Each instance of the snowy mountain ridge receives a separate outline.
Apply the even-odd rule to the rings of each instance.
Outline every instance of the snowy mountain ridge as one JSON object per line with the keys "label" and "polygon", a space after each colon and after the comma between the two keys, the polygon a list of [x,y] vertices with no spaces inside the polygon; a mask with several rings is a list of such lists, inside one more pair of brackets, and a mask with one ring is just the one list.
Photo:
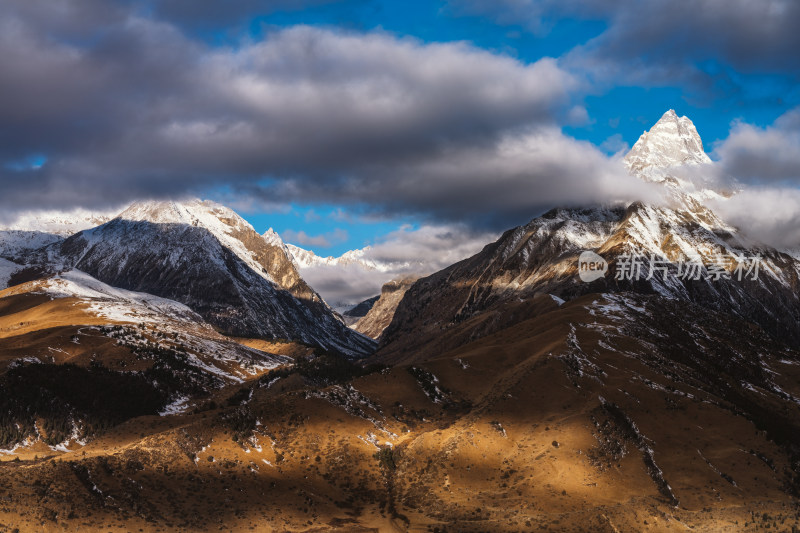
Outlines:
{"label": "snowy mountain ridge", "polygon": [[44,211],[26,212],[19,215],[11,223],[0,226],[0,230],[41,232],[65,238],[78,232],[104,223],[112,219],[119,212],[114,210],[108,211],[93,211],[80,208],[67,211],[50,210]]}
{"label": "snowy mountain ridge", "polygon": [[396,266],[369,258],[369,253],[373,249],[369,246],[359,249],[351,250],[337,257],[331,256],[324,257],[317,255],[314,251],[305,249],[295,245],[287,244],[286,246],[301,269],[313,267],[326,266],[334,267],[341,266],[356,265],[368,270],[383,272],[387,272],[397,267]]}
{"label": "snowy mountain ridge", "polygon": [[0,227],[0,257],[11,258],[16,258],[26,253],[54,243],[64,239],[78,232],[104,223],[112,219],[115,213],[109,212],[98,212],[81,209],[75,209],[70,211],[59,211],[53,210],[21,213],[11,222]]}

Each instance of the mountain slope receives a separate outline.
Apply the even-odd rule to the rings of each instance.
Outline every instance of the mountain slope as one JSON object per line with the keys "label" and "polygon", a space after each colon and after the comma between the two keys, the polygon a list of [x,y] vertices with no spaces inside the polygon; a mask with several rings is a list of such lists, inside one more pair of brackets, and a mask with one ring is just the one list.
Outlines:
{"label": "mountain slope", "polygon": [[295,340],[350,356],[362,356],[372,351],[371,341],[347,328],[300,276],[282,247],[261,237],[242,219],[232,211],[216,204],[196,200],[187,202],[148,202],[135,204],[106,224],[79,233],[40,252],[37,259],[42,263],[78,269],[111,286],[160,296],[185,304],[223,332],[237,336]]}
{"label": "mountain slope", "polygon": [[221,388],[256,378],[271,369],[290,362],[289,358],[250,348],[221,335],[185,305],[148,294],[133,292],[111,287],[76,269],[50,277],[20,284],[0,292],[0,405],[4,414],[0,419],[0,449],[13,449],[66,452],[71,447],[82,446],[112,426],[141,415],[174,414],[196,407]]}
{"label": "mountain slope", "polygon": [[[413,365],[349,369],[296,367],[277,369],[217,398],[217,405],[173,416],[133,418],[79,449],[86,453],[38,452],[16,449],[23,462],[2,464],[5,487],[14,494],[14,502],[0,502],[0,522],[32,530],[41,522],[112,530],[123,520],[126,529],[148,529],[162,523],[193,531],[229,530],[332,531],[590,531],[742,531],[787,530],[799,526],[796,503],[800,399],[800,353],[784,348],[747,323],[684,301],[653,295],[628,294],[590,294],[562,304],[545,294],[505,307],[506,314],[529,304],[527,319]],[[456,327],[467,334],[481,316],[475,316]]]}
{"label": "mountain slope", "polygon": [[348,326],[351,326],[360,319],[364,317],[372,308],[379,299],[381,295],[377,295],[366,299],[342,313],[342,316]]}
{"label": "mountain slope", "polygon": [[23,268],[23,266],[14,262],[10,261],[6,259],[0,258],[0,290],[6,289],[8,285],[13,274],[14,274]]}
{"label": "mountain slope", "polygon": [[[414,283],[402,298],[375,359],[395,365],[364,365],[315,350],[293,352],[294,361],[267,352],[271,342],[223,337],[195,313],[206,304],[208,317],[233,321],[215,301],[217,297],[246,312],[293,311],[291,306],[263,309],[258,298],[279,291],[303,304],[306,288],[293,275],[280,239],[268,233],[257,238],[223,208],[204,203],[141,205],[123,218],[41,251],[40,258],[63,262],[65,271],[0,292],[0,468],[3,472],[0,524],[22,530],[60,529],[234,531],[599,531],[793,531],[800,527],[800,351],[787,345],[796,295],[795,263],[784,253],[756,247],[701,204],[714,192],[682,183],[683,175],[656,159],[646,179],[664,185],[669,204],[554,210],[507,234],[477,255]],[[757,251],[765,255],[763,279],[708,280],[715,253]],[[82,264],[120,282],[174,288],[188,300],[182,303],[114,288],[70,266]],[[622,252],[668,263],[648,279],[614,279]],[[610,259],[607,275],[584,283],[577,259],[586,249]],[[703,261],[703,279],[674,281],[675,266],[688,259]],[[374,324],[389,318],[403,285],[374,306]],[[244,319],[236,327],[257,327]]]}

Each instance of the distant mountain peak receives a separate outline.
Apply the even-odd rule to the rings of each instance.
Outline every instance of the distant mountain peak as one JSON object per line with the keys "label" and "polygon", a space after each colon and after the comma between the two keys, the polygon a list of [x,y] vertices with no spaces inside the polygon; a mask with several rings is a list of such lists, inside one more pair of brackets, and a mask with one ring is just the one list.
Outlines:
{"label": "distant mountain peak", "polygon": [[649,131],[644,131],[629,153],[625,156],[624,161],[630,171],[639,174],[653,170],[657,171],[680,165],[694,165],[711,163],[711,160],[704,151],[702,141],[692,121],[686,116],[679,117],[674,110],[670,108]]}
{"label": "distant mountain peak", "polygon": [[372,259],[369,255],[370,250],[372,250],[371,246],[365,246],[364,248],[351,250],[344,253],[338,257],[330,256],[325,257],[317,255],[313,250],[308,250],[292,244],[287,244],[286,246],[301,269],[313,267],[336,267],[354,265],[367,270],[373,270],[383,272],[389,271],[393,265]]}

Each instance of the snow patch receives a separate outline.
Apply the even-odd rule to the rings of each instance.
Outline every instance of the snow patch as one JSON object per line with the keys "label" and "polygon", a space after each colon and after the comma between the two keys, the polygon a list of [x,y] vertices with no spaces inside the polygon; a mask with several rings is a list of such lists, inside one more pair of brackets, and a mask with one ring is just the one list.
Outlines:
{"label": "snow patch", "polygon": [[0,290],[7,288],[11,277],[14,273],[20,270],[22,266],[18,264],[8,260],[0,258]]}
{"label": "snow patch", "polygon": [[166,416],[180,414],[186,411],[188,407],[188,403],[190,399],[188,396],[178,396],[159,413],[160,416]]}
{"label": "snow patch", "polygon": [[49,279],[43,285],[45,292],[55,298],[65,298],[74,297],[88,302],[90,310],[100,316],[113,321],[135,323],[143,322],[161,324],[166,317],[180,321],[195,323],[202,322],[202,318],[186,306],[177,302],[145,293],[140,293],[112,287],[77,269],[64,272]]}

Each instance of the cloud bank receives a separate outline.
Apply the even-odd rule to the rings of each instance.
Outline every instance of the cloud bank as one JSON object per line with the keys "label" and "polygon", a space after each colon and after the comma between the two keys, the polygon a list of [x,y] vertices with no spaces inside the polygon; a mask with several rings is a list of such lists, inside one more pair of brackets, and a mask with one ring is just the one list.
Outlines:
{"label": "cloud bank", "polygon": [[156,17],[165,10],[181,12],[181,2],[158,4],[149,16],[124,4],[61,2],[54,12],[33,1],[11,0],[0,5],[0,121],[0,181],[4,187],[0,208],[10,209],[81,206],[96,207],[138,198],[198,194],[221,187],[235,196],[255,195],[271,202],[336,200],[343,205],[366,205],[390,214],[419,213],[438,223],[461,221],[498,227],[519,222],[554,203],[613,200],[637,188],[594,147],[563,135],[557,125],[581,114],[572,97],[580,82],[551,58],[528,63],[461,43],[424,43],[379,32],[358,33],[301,26],[272,31],[259,41],[243,41],[236,47],[211,47],[188,36],[178,25]]}
{"label": "cloud bank", "polygon": [[651,0],[621,1],[617,0],[448,0],[449,12],[487,17],[499,24],[522,28],[545,40],[552,29],[555,41],[577,21],[583,31],[594,36],[566,51],[559,59],[559,64],[584,82],[583,90],[589,94],[607,96],[611,90],[623,87],[652,88],[674,88],[676,96],[696,107],[715,108],[728,113],[771,107],[775,110],[785,109],[784,102],[797,102],[797,81],[800,77],[800,35],[796,30],[800,22],[800,3],[795,0]]}
{"label": "cloud bank", "polygon": [[[473,230],[499,230],[524,222],[551,206],[634,200],[656,201],[659,193],[624,172],[616,158],[562,133],[561,125],[587,117],[579,101],[597,79],[647,83],[703,81],[697,65],[712,59],[745,72],[776,72],[796,76],[800,62],[799,3],[788,0],[645,0],[638,2],[571,0],[452,0],[452,9],[490,15],[504,23],[523,24],[544,35],[548,21],[563,16],[606,21],[605,31],[559,60],[546,58],[530,63],[461,42],[429,43],[376,31],[356,32],[298,25],[266,32],[263,38],[242,40],[226,46],[210,46],[192,33],[220,16],[213,8],[177,0],[39,2],[27,0],[8,0],[0,4],[0,183],[0,207],[6,214],[20,210],[75,207],[100,208],[142,198],[222,194],[237,204],[280,206],[290,202],[336,204],[371,209],[382,216],[413,216],[435,226],[466,224]],[[714,149],[724,173],[744,189],[730,207],[751,197],[749,216],[761,206],[782,202],[761,225],[746,219],[745,214],[728,213],[737,222],[777,242],[789,234],[800,165],[799,113],[795,109],[765,128],[735,122],[728,138]],[[291,8],[284,2],[235,1],[219,24],[237,24],[244,15]],[[621,139],[608,138],[605,151],[624,145]],[[314,236],[294,236],[313,245]]]}
{"label": "cloud bank", "polygon": [[800,108],[794,108],[778,118],[772,125],[762,128],[742,122],[735,122],[727,139],[716,145],[713,154],[717,158],[721,173],[738,192],[731,199],[715,204],[714,209],[724,218],[758,240],[780,248],[791,248],[800,250]]}

